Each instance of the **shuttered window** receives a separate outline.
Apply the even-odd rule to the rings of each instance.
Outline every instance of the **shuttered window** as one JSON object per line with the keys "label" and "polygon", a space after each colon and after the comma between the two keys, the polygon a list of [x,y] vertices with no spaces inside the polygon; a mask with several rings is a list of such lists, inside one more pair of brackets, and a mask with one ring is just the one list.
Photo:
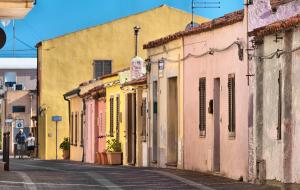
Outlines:
{"label": "shuttered window", "polygon": [[114,118],[113,112],[114,114],[113,110],[114,102],[113,103],[114,99],[113,97],[110,97],[110,136],[113,137],[114,133],[114,129],[113,126],[114,128],[113,124]]}
{"label": "shuttered window", "polygon": [[73,131],[74,127],[74,115],[72,111],[71,116],[71,122],[70,137],[70,142],[72,146],[74,144],[73,139],[73,135],[74,129]]}
{"label": "shuttered window", "polygon": [[95,61],[94,62],[94,78],[100,77],[104,75],[111,74],[112,70],[112,64],[111,60],[97,60]]}
{"label": "shuttered window", "polygon": [[229,136],[234,137],[235,137],[236,128],[235,111],[235,76],[234,74],[230,74],[228,78],[228,117],[229,115],[228,120],[229,121],[228,124]]}
{"label": "shuttered window", "polygon": [[205,136],[206,134],[206,78],[200,78],[199,81],[199,124],[200,136]]}
{"label": "shuttered window", "polygon": [[84,117],[83,112],[81,112],[81,120],[80,118],[81,123],[81,127],[80,131],[81,129],[80,136],[80,140],[81,138],[80,143],[82,147],[83,145],[83,117],[84,119],[83,115]]}
{"label": "shuttered window", "polygon": [[77,146],[78,138],[78,114],[76,111],[75,116],[75,146]]}
{"label": "shuttered window", "polygon": [[143,97],[141,110],[142,122],[142,135],[144,138],[145,141],[146,139],[146,112],[147,114],[146,106],[147,102],[145,97],[144,99]]}
{"label": "shuttered window", "polygon": [[278,79],[278,118],[277,135],[277,139],[280,140],[281,140],[282,136],[281,132],[282,116],[282,72],[280,69]]}
{"label": "shuttered window", "polygon": [[118,95],[116,98],[116,138],[117,142],[119,142],[120,136],[120,98]]}

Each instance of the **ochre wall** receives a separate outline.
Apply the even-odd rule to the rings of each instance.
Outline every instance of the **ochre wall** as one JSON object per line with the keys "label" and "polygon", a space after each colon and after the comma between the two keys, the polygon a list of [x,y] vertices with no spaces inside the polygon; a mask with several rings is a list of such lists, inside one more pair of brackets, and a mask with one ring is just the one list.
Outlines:
{"label": "ochre wall", "polygon": [[[146,12],[134,15],[101,25],[76,32],[43,42],[39,46],[39,57],[38,61],[39,69],[39,84],[40,90],[39,105],[47,108],[45,115],[45,123],[40,122],[40,152],[39,156],[43,159],[55,159],[55,142],[53,134],[55,130],[54,124],[51,120],[51,116],[56,115],[62,116],[63,120],[59,125],[60,142],[69,135],[68,118],[68,104],[63,98],[63,94],[76,87],[83,81],[89,80],[93,78],[93,60],[112,60],[112,65],[113,72],[129,66],[131,58],[134,56],[134,40],[133,27],[139,25],[141,28],[139,39],[139,56],[146,58],[146,53],[141,46],[149,41],[184,29],[191,19],[191,15],[173,8],[162,6]],[[199,22],[203,21],[207,19],[195,18]]]}

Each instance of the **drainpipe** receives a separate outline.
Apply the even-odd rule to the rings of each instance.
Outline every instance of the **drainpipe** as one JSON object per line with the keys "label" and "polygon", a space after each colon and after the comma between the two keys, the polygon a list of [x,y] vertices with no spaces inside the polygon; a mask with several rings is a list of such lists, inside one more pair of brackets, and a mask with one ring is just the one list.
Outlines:
{"label": "drainpipe", "polygon": [[[63,98],[64,96],[64,100],[68,102],[68,111],[69,125],[69,136],[70,134],[70,126],[71,120],[70,122],[71,118],[70,120],[71,110],[71,104],[69,98],[68,100],[64,94]],[[70,155],[71,158],[71,151],[69,151]],[[69,138],[70,140],[70,135]]]}
{"label": "drainpipe", "polygon": [[[82,98],[83,106],[83,118],[81,119],[85,118],[86,112],[86,103],[84,98]],[[84,139],[82,145],[83,150],[82,157],[82,162],[84,162],[85,148],[84,143],[85,145],[84,141]],[[85,121],[83,124],[85,125]],[[83,137],[84,137],[83,133],[82,136]],[[79,91],[78,94],[79,96]],[[83,129],[82,132],[84,131]]]}

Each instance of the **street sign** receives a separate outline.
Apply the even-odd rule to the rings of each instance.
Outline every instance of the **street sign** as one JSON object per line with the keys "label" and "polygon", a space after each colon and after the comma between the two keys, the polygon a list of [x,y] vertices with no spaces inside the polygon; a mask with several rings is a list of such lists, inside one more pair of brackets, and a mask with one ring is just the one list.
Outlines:
{"label": "street sign", "polygon": [[60,116],[52,116],[52,121],[57,121],[55,122],[62,121],[62,117]]}
{"label": "street sign", "polygon": [[24,120],[16,120],[16,128],[24,128]]}
{"label": "street sign", "polygon": [[58,122],[62,121],[62,116],[59,116],[55,115],[57,116],[52,116],[52,122],[53,120],[56,124],[55,128],[56,126],[56,161],[58,158],[58,152],[57,154],[58,148],[58,129],[57,131],[58,126]]}

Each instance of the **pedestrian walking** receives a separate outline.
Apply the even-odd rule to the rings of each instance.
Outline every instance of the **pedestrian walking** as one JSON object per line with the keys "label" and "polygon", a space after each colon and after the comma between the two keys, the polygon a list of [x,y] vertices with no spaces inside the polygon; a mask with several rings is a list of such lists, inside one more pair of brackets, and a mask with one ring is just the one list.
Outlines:
{"label": "pedestrian walking", "polygon": [[33,135],[30,131],[29,136],[26,140],[27,146],[27,151],[29,152],[29,156],[30,158],[34,158],[35,142],[35,137],[33,137]]}
{"label": "pedestrian walking", "polygon": [[15,138],[15,139],[17,143],[17,152],[19,156],[19,160],[21,158],[23,158],[24,153],[25,149],[25,145],[26,137],[25,132],[24,134],[23,129],[20,129]]}

